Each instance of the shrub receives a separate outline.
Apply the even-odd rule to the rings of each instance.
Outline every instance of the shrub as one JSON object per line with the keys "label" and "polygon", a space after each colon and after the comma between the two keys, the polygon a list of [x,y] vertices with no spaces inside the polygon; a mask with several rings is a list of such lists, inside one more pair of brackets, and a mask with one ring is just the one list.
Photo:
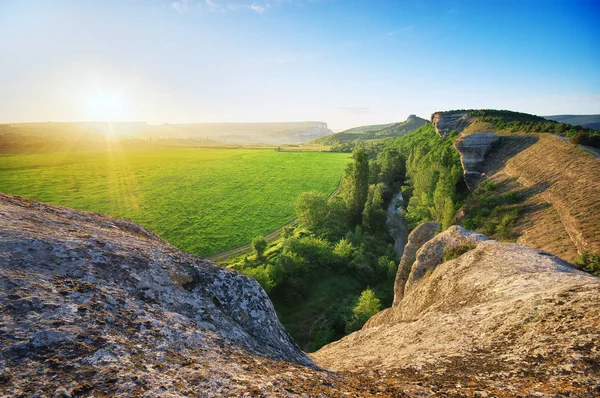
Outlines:
{"label": "shrub", "polygon": [[442,261],[443,262],[449,261],[456,258],[469,251],[477,246],[470,241],[465,240],[460,242],[456,247],[449,246],[445,247],[444,251],[444,255]]}
{"label": "shrub", "polygon": [[574,263],[574,265],[583,270],[597,276],[600,276],[600,255],[589,251],[584,251]]}
{"label": "shrub", "polygon": [[496,189],[496,186],[492,181],[488,180],[486,181],[485,181],[480,185],[480,189],[484,192],[490,192]]}
{"label": "shrub", "polygon": [[267,247],[267,242],[264,236],[258,236],[253,239],[253,240],[251,244],[252,248],[254,251],[256,255],[257,259],[260,259],[263,255]]}
{"label": "shrub", "polygon": [[517,202],[518,198],[518,194],[515,192],[511,192],[507,194],[505,194],[502,198],[502,200],[507,204],[513,204]]}
{"label": "shrub", "polygon": [[244,268],[243,272],[257,281],[265,291],[265,292],[270,293],[273,288],[276,284],[271,275],[271,271],[269,266],[261,266],[253,268]]}
{"label": "shrub", "polygon": [[372,289],[369,287],[362,292],[356,305],[353,310],[353,318],[348,326],[348,329],[353,330],[358,330],[367,322],[369,318],[381,310],[381,302],[376,296]]}
{"label": "shrub", "polygon": [[583,133],[581,132],[577,132],[569,138],[569,140],[572,144],[577,145],[581,144],[581,142],[583,138]]}

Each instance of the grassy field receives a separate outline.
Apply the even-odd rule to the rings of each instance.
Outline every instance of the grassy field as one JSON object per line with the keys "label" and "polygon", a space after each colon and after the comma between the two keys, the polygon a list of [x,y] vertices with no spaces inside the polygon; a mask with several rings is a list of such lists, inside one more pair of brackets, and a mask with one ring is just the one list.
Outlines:
{"label": "grassy field", "polygon": [[268,233],[294,218],[294,202],[300,193],[313,190],[329,193],[334,191],[340,180],[343,168],[349,160],[348,154],[317,152],[279,152],[272,150],[149,147],[144,149],[117,149],[88,152],[42,153],[32,154],[6,154],[0,156],[0,191],[24,196],[81,210],[99,212],[131,220],[139,223],[178,247],[202,256],[206,256],[247,243],[256,235]]}

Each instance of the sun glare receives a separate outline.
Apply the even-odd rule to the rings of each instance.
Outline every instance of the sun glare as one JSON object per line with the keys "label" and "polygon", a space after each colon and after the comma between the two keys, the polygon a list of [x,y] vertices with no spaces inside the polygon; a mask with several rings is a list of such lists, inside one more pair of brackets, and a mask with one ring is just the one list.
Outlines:
{"label": "sun glare", "polygon": [[97,121],[104,121],[108,122],[118,120],[122,116],[124,109],[122,96],[120,91],[107,91],[97,87],[95,91],[89,94],[86,100],[87,115],[90,120]]}

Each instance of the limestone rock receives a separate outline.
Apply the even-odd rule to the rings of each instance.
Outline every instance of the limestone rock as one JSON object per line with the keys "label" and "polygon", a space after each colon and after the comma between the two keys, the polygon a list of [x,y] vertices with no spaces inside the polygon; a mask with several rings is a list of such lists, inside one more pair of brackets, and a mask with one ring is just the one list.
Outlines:
{"label": "limestone rock", "polygon": [[394,299],[393,304],[394,306],[398,305],[404,296],[405,284],[409,276],[413,264],[416,259],[416,253],[426,242],[433,238],[439,229],[439,224],[434,222],[428,222],[419,225],[409,234],[407,243],[404,250],[397,272],[394,285]]}
{"label": "limestone rock", "polygon": [[469,116],[467,111],[457,111],[455,112],[437,112],[431,115],[431,121],[439,135],[445,138],[449,135],[451,131],[456,130],[457,132],[461,132],[471,124],[471,119]]}
{"label": "limestone rock", "polygon": [[[430,274],[414,281],[399,305],[384,310],[372,317],[362,329],[322,348],[310,356],[320,365],[330,369],[359,372],[375,368],[388,379],[403,380],[410,375],[413,379],[424,380],[449,396],[476,396],[483,392],[493,396],[533,396],[550,396],[559,391],[565,396],[596,396],[600,389],[600,340],[597,333],[600,320],[600,279],[580,271],[556,257],[525,246],[476,238],[475,248],[454,259],[438,264]],[[444,232],[430,241],[418,252],[417,262],[429,251],[449,236]],[[455,229],[450,235],[474,236],[466,232]]]}
{"label": "limestone rock", "polygon": [[480,132],[462,136],[455,142],[455,147],[459,152],[464,172],[464,180],[471,191],[475,189],[482,176],[482,167],[486,157],[493,145],[499,141],[498,135],[491,133],[485,133]]}
{"label": "limestone rock", "polygon": [[462,244],[470,244],[475,246],[479,242],[487,240],[487,236],[471,231],[469,231],[460,226],[455,225],[449,228],[445,231],[432,239],[427,241],[418,251],[416,255],[416,259],[412,265],[404,289],[406,293],[428,272],[432,272],[442,261],[446,249],[450,249],[455,248]]}
{"label": "limestone rock", "polygon": [[[258,283],[252,279],[176,249],[136,224],[101,215],[48,205],[11,195],[0,194],[0,396],[42,396],[38,392],[63,396],[257,396],[287,396],[290,390],[299,395],[359,396],[363,388],[378,392],[377,379],[367,375],[336,375],[318,370],[287,334],[279,322],[271,302]],[[386,396],[404,395],[399,388],[391,387]]]}

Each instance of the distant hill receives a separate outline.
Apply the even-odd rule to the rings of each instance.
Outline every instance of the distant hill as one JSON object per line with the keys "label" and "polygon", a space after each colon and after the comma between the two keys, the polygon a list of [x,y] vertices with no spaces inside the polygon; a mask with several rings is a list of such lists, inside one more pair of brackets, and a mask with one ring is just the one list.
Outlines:
{"label": "distant hill", "polygon": [[415,115],[410,115],[406,121],[402,122],[379,125],[371,125],[352,128],[345,131],[324,136],[311,141],[314,143],[324,145],[336,145],[350,143],[356,140],[364,141],[396,137],[404,135],[428,123],[426,119],[419,118]]}
{"label": "distant hill", "polygon": [[10,147],[41,144],[51,142],[92,143],[108,139],[131,140],[164,141],[183,141],[191,143],[252,143],[273,144],[302,143],[331,133],[326,123],[317,121],[301,122],[243,123],[207,123],[150,125],[143,122],[118,122],[114,123],[96,122],[52,122],[0,124],[0,146]]}
{"label": "distant hill", "polygon": [[375,131],[382,130],[391,127],[397,123],[387,123],[389,124],[371,125],[356,127],[346,130],[342,131],[343,133],[350,134],[358,134]]}
{"label": "distant hill", "polygon": [[590,128],[597,130],[600,130],[600,113],[595,115],[558,115],[544,116],[545,119],[548,119],[553,121],[565,123],[573,125],[579,125],[583,127]]}

